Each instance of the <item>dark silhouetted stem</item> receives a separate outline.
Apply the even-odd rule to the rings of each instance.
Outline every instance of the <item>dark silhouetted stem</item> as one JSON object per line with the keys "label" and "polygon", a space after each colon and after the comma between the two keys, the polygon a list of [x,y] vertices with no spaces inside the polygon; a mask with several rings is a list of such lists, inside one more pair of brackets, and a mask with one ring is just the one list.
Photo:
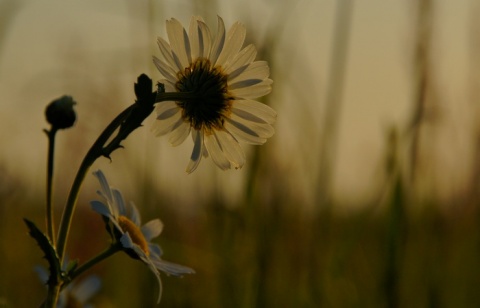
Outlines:
{"label": "dark silhouetted stem", "polygon": [[48,147],[47,170],[47,180],[46,203],[46,220],[47,234],[52,244],[55,245],[55,233],[54,229],[53,206],[52,198],[53,190],[53,178],[54,160],[55,140],[57,129],[52,127],[50,131],[45,131],[48,137]]}

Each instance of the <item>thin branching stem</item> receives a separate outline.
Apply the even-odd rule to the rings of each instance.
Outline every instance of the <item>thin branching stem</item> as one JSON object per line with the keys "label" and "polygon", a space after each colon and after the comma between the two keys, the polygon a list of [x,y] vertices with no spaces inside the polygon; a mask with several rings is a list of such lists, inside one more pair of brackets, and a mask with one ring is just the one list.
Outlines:
{"label": "thin branching stem", "polygon": [[[83,160],[76,175],[69,194],[60,225],[58,233],[57,248],[57,252],[61,264],[63,261],[68,237],[74,212],[75,210],[79,192],[84,179],[88,171],[92,165],[100,156],[104,156],[110,154],[105,152],[105,146],[117,129],[123,125],[127,119],[131,119],[132,114],[139,108],[138,101],[127,108],[121,113],[108,125],[89,150]],[[151,105],[163,101],[180,101],[190,99],[195,96],[191,93],[182,93],[178,92],[168,93],[157,93],[155,100]],[[47,297],[47,308],[54,308],[58,299],[59,292],[62,287],[62,285],[49,288]],[[115,137],[121,140],[127,137],[128,134],[120,134]],[[141,124],[141,120],[138,126],[131,128],[130,132]],[[108,253],[105,253],[104,258],[109,257]],[[145,117],[149,114],[144,114],[140,111]],[[100,262],[94,260],[90,262]]]}
{"label": "thin branching stem", "polygon": [[66,242],[68,235],[80,188],[87,172],[96,159],[102,156],[104,145],[129,114],[134,105],[132,105],[119,114],[107,127],[98,138],[92,146],[84,158],[73,182],[62,218],[59,230],[57,252],[62,263],[65,250]]}

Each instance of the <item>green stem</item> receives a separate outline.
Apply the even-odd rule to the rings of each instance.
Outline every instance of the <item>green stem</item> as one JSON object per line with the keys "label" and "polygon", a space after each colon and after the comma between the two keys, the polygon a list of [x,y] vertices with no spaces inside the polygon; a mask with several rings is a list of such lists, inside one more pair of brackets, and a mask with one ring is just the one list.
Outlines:
{"label": "green stem", "polygon": [[[82,162],[72,185],[63,214],[58,235],[58,243],[57,250],[61,262],[62,262],[66,246],[66,242],[69,232],[70,227],[78,196],[79,191],[86,174],[93,163],[97,158],[103,155],[103,147],[115,131],[130,114],[131,111],[135,108],[135,104],[133,104],[116,117],[102,133],[90,149]],[[157,93],[156,102],[167,101],[178,101],[192,98],[194,96],[190,93],[174,92],[168,93]]]}
{"label": "green stem", "polygon": [[44,130],[48,137],[49,146],[48,147],[47,170],[47,181],[46,204],[46,216],[47,234],[53,246],[55,244],[54,220],[53,215],[52,195],[53,193],[53,180],[54,158],[55,140],[57,129],[53,125],[50,131]]}
{"label": "green stem", "polygon": [[92,146],[86,155],[77,173],[71,188],[63,214],[58,235],[58,242],[57,251],[59,255],[60,262],[62,263],[66,245],[66,241],[68,236],[71,223],[76,204],[78,198],[78,194],[86,174],[95,160],[102,155],[103,146],[128,115],[129,115],[134,105],[131,105],[116,117],[107,127]]}
{"label": "green stem", "polygon": [[[118,136],[118,147],[120,141],[127,137],[130,132],[137,127],[140,126],[143,119],[153,111],[153,106],[156,102],[167,101],[180,101],[190,99],[195,96],[191,93],[182,93],[178,92],[168,93],[163,92],[157,94],[154,102],[147,102],[140,98],[140,101],[130,106],[117,116],[105,129],[95,142],[87,153],[82,162],[77,173],[71,188],[63,213],[58,233],[57,244],[57,251],[60,263],[62,265],[65,252],[67,240],[80,189],[84,179],[89,169],[98,157],[106,154],[104,146],[118,128],[125,123],[125,127],[129,127],[124,130],[129,133]],[[63,286],[60,284],[49,288],[46,307],[50,308],[54,308],[58,299],[59,291]],[[90,262],[87,262],[87,266],[91,266],[107,257],[108,253],[100,255],[99,259],[95,259]],[[136,123],[131,128],[124,122],[130,120]],[[74,274],[77,276],[80,272],[77,270]],[[88,267],[82,267],[82,271],[86,270]]]}
{"label": "green stem", "polygon": [[41,305],[41,307],[48,308],[56,308],[57,306],[58,299],[61,288],[60,284],[55,286],[48,289],[48,293],[46,301]]}

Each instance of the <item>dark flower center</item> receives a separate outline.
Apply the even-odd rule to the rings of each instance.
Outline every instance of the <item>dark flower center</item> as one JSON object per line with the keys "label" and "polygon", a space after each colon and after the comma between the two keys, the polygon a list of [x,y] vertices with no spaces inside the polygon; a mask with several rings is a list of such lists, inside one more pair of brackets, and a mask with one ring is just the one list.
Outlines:
{"label": "dark flower center", "polygon": [[180,92],[187,92],[192,93],[192,98],[177,102],[177,104],[182,110],[182,117],[191,124],[193,128],[199,130],[203,128],[208,130],[215,129],[221,129],[223,126],[224,118],[230,111],[232,97],[228,94],[227,75],[223,73],[219,67],[213,67],[209,59],[198,59],[182,72],[177,73],[178,80],[174,87]]}

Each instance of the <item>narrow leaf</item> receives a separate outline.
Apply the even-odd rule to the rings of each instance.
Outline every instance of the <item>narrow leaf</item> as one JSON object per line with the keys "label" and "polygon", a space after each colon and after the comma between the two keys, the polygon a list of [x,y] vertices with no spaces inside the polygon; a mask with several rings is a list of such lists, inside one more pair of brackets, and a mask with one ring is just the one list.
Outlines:
{"label": "narrow leaf", "polygon": [[32,222],[24,218],[24,220],[29,230],[30,236],[35,239],[37,243],[45,255],[45,259],[48,261],[50,274],[47,284],[52,285],[56,285],[60,282],[61,276],[61,268],[59,258],[55,249],[46,235],[38,229],[38,227]]}

